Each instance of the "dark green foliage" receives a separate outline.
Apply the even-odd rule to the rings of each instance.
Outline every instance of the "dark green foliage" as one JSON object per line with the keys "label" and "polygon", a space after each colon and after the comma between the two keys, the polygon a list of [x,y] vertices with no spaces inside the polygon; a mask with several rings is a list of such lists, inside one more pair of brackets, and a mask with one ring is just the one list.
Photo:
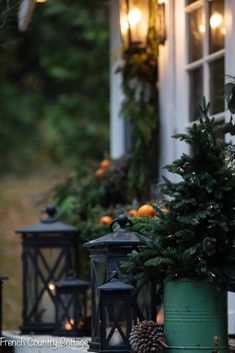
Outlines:
{"label": "dark green foliage", "polygon": [[4,41],[2,33],[8,23],[15,19],[15,18],[17,14],[18,6],[20,1],[18,0],[0,0],[0,35],[1,33],[0,41],[0,45],[3,49],[4,45]]}
{"label": "dark green foliage", "polygon": [[183,154],[180,159],[165,167],[169,172],[179,175],[181,180],[174,183],[166,178],[161,186],[163,193],[169,197],[166,206],[170,212],[152,220],[152,240],[149,246],[139,253],[133,253],[125,266],[130,272],[134,271],[139,277],[150,274],[161,278],[169,277],[197,276],[211,279],[216,278],[229,285],[228,269],[234,268],[235,259],[232,255],[232,250],[235,226],[234,212],[235,204],[235,187],[234,150],[233,146],[228,146],[216,139],[216,132],[218,127],[214,119],[209,119],[207,115],[208,105],[204,104],[202,111],[204,116],[198,123],[193,125],[186,134],[179,134],[174,137],[186,142],[191,146],[191,155]]}
{"label": "dark green foliage", "polygon": [[231,114],[234,114],[235,112],[235,78],[231,76],[227,76],[227,77],[229,80],[230,81],[225,84],[225,90],[224,94],[227,102],[227,106]]}
{"label": "dark green foliage", "polygon": [[99,221],[100,217],[107,215],[114,218],[128,210],[128,206],[131,202],[127,191],[128,189],[128,179],[127,179],[129,163],[129,157],[124,157],[120,159],[113,161],[110,167],[106,168],[103,174],[97,177],[94,170],[88,172],[82,176],[77,176],[70,178],[57,187],[54,193],[54,201],[59,207],[62,213],[62,215],[67,221],[77,225],[81,231],[81,237],[83,240],[92,238],[108,232],[108,225],[101,224]]}
{"label": "dark green foliage", "polygon": [[15,13],[15,20],[4,27],[4,42],[1,42],[2,48],[0,58],[0,75],[1,79],[0,96],[0,115],[3,126],[0,133],[1,146],[3,145],[0,172],[9,169],[19,169],[24,170],[24,165],[30,166],[35,161],[38,167],[39,160],[44,162],[52,161],[72,166],[84,163],[84,160],[101,159],[108,146],[109,86],[108,4],[104,1],[95,2],[90,0],[71,1],[65,0],[51,0],[42,4],[36,4],[30,27],[26,33],[18,33]]}

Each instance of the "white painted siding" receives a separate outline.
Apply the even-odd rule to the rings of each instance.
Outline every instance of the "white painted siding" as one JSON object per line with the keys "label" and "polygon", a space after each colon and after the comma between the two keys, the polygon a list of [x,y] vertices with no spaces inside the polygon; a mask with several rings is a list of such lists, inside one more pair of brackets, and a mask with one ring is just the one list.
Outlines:
{"label": "white painted siding", "polygon": [[123,118],[121,118],[119,114],[122,100],[121,79],[121,75],[116,73],[116,71],[121,62],[120,55],[120,48],[121,42],[119,26],[119,15],[118,0],[110,0],[110,154],[112,158],[117,158],[121,156],[125,153],[125,122]]}

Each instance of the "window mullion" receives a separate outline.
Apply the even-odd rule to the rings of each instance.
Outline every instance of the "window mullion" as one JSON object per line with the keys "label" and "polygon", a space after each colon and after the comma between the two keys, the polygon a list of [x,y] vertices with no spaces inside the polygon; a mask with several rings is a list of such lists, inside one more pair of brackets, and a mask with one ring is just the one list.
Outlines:
{"label": "window mullion", "polygon": [[209,52],[209,5],[207,0],[205,0],[204,3],[204,16],[205,32],[203,44],[203,60],[204,58],[203,67],[203,95],[207,98],[205,99],[209,100],[210,94],[210,88],[209,81],[210,77],[209,76],[209,65],[207,61],[204,59],[208,56]]}

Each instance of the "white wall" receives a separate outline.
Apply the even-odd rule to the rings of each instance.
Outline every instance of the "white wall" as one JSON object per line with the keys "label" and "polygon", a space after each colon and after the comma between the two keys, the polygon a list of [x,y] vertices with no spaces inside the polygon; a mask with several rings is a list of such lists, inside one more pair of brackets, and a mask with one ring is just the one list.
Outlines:
{"label": "white wall", "polygon": [[110,0],[110,154],[112,158],[117,158],[121,156],[125,153],[125,135],[124,131],[125,127],[125,122],[123,118],[121,118],[119,114],[122,100],[121,81],[121,75],[116,73],[116,71],[119,66],[121,62],[121,42],[119,26],[119,21],[118,0]]}
{"label": "white wall", "polygon": [[[184,51],[182,49],[179,44],[183,45],[183,40],[179,42],[179,36],[183,37],[184,31],[184,21],[180,20],[180,15],[183,19],[183,13],[181,14],[181,8],[178,4],[183,4],[182,0],[165,0],[166,10],[166,19],[167,39],[164,45],[160,46],[159,51],[159,56],[158,60],[159,66],[159,110],[161,129],[161,140],[160,163],[160,167],[171,162],[188,149],[185,144],[176,140],[171,137],[174,134],[182,131],[186,125],[187,118],[186,109],[184,102],[184,96],[185,92],[183,90],[184,85],[180,83],[182,79],[180,75],[180,65],[182,65],[184,61],[182,57]],[[177,176],[171,174],[167,176],[172,180],[177,179]],[[166,171],[162,169],[161,174],[163,175],[167,175]],[[180,60],[175,60],[177,56]],[[177,40],[179,43],[175,44]]]}

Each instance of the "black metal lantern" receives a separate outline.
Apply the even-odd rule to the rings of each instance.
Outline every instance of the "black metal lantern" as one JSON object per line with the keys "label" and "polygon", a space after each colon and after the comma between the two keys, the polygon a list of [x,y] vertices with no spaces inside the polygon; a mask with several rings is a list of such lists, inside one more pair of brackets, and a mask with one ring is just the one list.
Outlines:
{"label": "black metal lantern", "polygon": [[156,39],[159,44],[164,44],[165,40],[165,7],[163,1],[160,5],[156,0],[119,0],[120,16],[120,27],[124,48],[129,51],[142,51],[146,49],[148,44],[148,39],[150,27],[154,27],[156,31]]}
{"label": "black metal lantern", "polygon": [[81,336],[88,335],[87,318],[87,307],[86,296],[87,290],[89,283],[80,279],[76,278],[74,271],[70,271],[66,274],[65,279],[56,282],[56,329],[54,334],[60,336]]}
{"label": "black metal lantern", "polygon": [[0,276],[0,334],[2,337],[2,314],[3,310],[2,303],[2,293],[3,285],[3,281],[8,279],[8,277],[4,276]]}
{"label": "black metal lantern", "polygon": [[129,335],[132,327],[133,311],[133,299],[134,287],[117,279],[117,273],[115,272],[107,282],[101,286],[98,287],[100,294],[100,352],[117,352],[130,353]]}
{"label": "black metal lantern", "polygon": [[[126,259],[129,253],[133,250],[138,250],[139,247],[146,245],[149,239],[125,228],[126,225],[131,224],[131,222],[126,216],[121,215],[111,223],[111,233],[86,243],[85,246],[89,248],[90,252],[91,275],[92,303],[92,313],[91,342],[89,342],[90,350],[99,351],[100,347],[100,313],[99,309],[100,305],[100,294],[98,287],[100,286],[108,280],[114,271],[118,273],[118,277],[122,280],[124,275],[123,270],[121,267],[121,262]],[[148,319],[155,319],[156,315],[156,286],[150,283],[134,283],[135,287],[135,308],[133,316],[133,321]],[[119,229],[113,230],[115,224],[119,224]]]}
{"label": "black metal lantern", "polygon": [[22,241],[23,249],[22,253],[23,275],[23,323],[21,329],[22,333],[52,333],[55,328],[55,282],[63,278],[66,272],[72,269],[77,271],[78,265],[78,230],[73,226],[60,222],[58,218],[58,211],[54,206],[49,206],[40,213],[40,223],[17,229],[16,232],[22,234]]}

